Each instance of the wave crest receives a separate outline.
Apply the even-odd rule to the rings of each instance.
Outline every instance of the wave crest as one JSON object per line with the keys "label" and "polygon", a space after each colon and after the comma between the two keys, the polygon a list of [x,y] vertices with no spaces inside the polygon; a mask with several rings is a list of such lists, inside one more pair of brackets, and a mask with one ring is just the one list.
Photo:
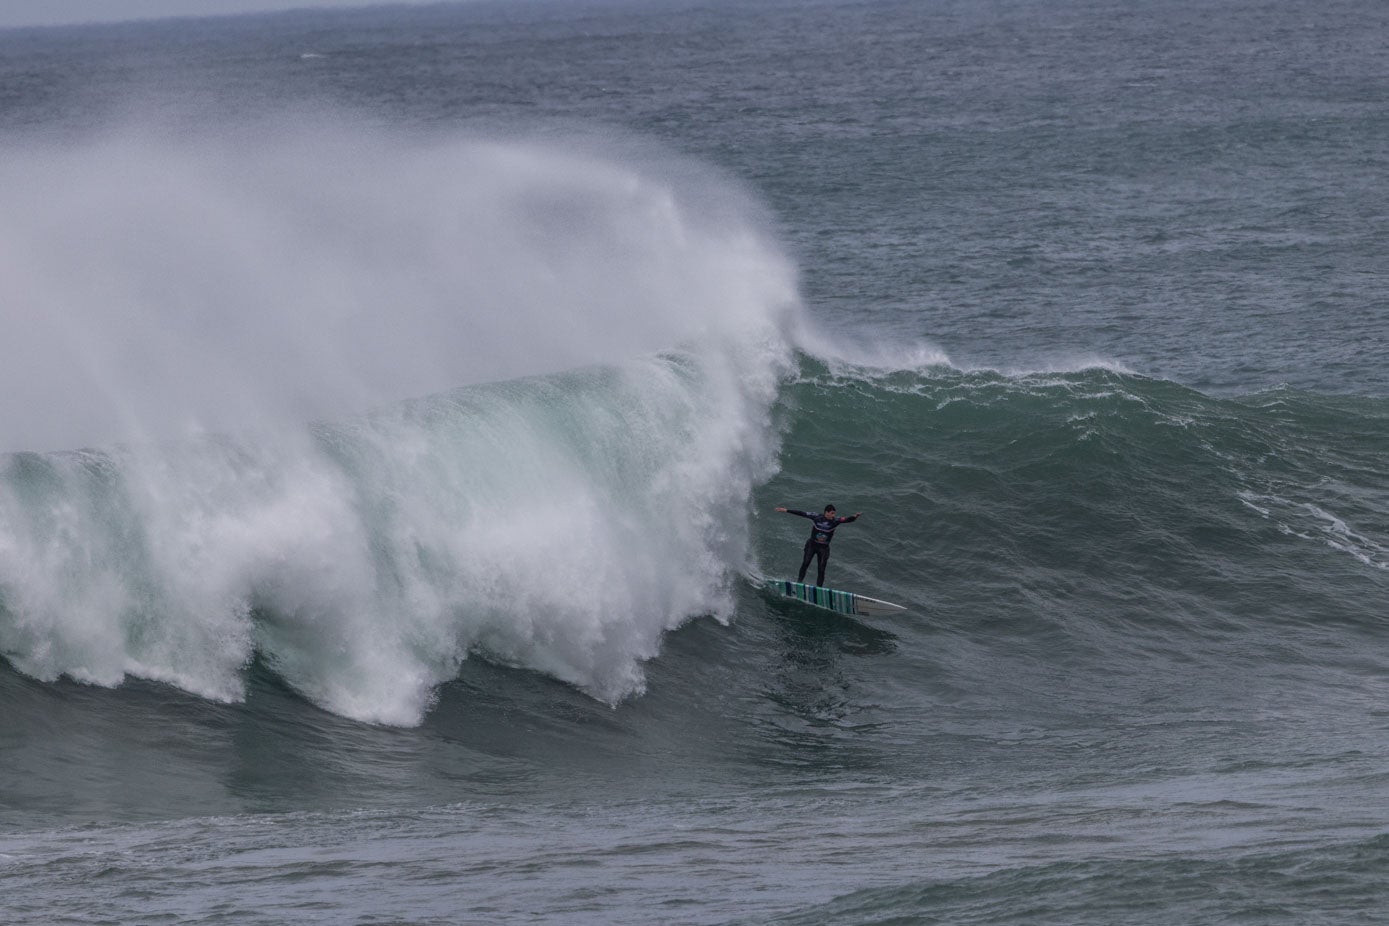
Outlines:
{"label": "wave crest", "polygon": [[[609,702],[642,690],[642,661],[657,653],[663,632],[698,614],[728,615],[730,578],[746,567],[749,493],[776,469],[777,433],[770,415],[791,360],[785,334],[797,310],[795,272],[763,230],[758,206],[704,174],[520,143],[435,142],[420,149],[367,136],[365,156],[311,179],[314,156],[341,144],[297,137],[270,146],[284,173],[257,166],[248,176],[273,181],[274,196],[250,198],[259,222],[231,223],[249,276],[260,274],[287,236],[314,268],[287,291],[232,285],[214,300],[222,315],[182,314],[179,298],[143,309],[133,329],[98,358],[138,440],[80,453],[14,453],[0,464],[0,651],[26,674],[112,685],[133,674],[224,701],[244,697],[244,669],[256,654],[315,703],[352,718],[395,724],[419,723],[438,685],[472,652],[551,674]],[[97,313],[93,280],[30,279],[51,289],[29,307],[54,310],[76,329],[105,330],[107,308],[132,305],[139,275],[164,264],[136,262]],[[305,426],[305,415],[454,382],[563,366],[573,369],[456,388]],[[200,204],[221,180],[227,150],[169,146],[176,164],[208,177],[181,189]],[[196,231],[168,210],[151,218],[134,207],[96,230],[98,251],[112,246],[118,231],[149,217],[165,242]],[[147,435],[188,418],[257,424],[156,442]],[[261,347],[303,352],[301,369],[286,372],[249,359]],[[202,367],[216,388],[183,394],[183,373]],[[146,346],[137,337],[172,320],[174,336]],[[145,155],[127,160],[139,186],[151,182]],[[76,233],[67,225],[35,243],[40,250]],[[355,247],[364,235],[402,265]],[[156,349],[173,352],[169,363],[139,364]],[[186,297],[196,281],[184,275],[173,290]],[[217,249],[221,270],[236,263]]]}

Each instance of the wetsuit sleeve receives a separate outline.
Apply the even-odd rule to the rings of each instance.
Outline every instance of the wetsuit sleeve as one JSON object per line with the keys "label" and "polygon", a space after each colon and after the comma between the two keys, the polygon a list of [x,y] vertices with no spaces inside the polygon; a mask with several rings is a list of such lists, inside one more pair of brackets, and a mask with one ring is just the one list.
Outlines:
{"label": "wetsuit sleeve", "polygon": [[786,513],[807,518],[814,518],[814,515],[801,510],[791,509],[787,509]]}
{"label": "wetsuit sleeve", "polygon": [[857,515],[838,519],[838,524],[844,524],[853,522],[857,520]]}

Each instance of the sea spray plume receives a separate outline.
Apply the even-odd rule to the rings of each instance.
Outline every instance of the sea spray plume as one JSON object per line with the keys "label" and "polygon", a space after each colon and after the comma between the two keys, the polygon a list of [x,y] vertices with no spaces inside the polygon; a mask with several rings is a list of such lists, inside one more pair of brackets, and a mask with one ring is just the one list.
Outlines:
{"label": "sea spray plume", "polygon": [[[59,204],[45,214],[34,191],[0,194],[36,208],[35,233],[8,222],[3,235],[22,240],[21,282],[7,284],[7,326],[28,321],[21,374],[37,377],[55,423],[47,438],[76,440],[118,414],[124,443],[93,451],[10,454],[0,466],[0,651],[25,673],[111,685],[132,673],[225,701],[241,698],[243,667],[256,653],[318,705],[366,721],[414,724],[469,651],[546,672],[612,702],[642,689],[641,661],[657,652],[662,633],[695,614],[728,614],[727,577],[746,562],[748,493],[775,469],[776,435],[768,416],[790,359],[784,334],[796,312],[794,273],[741,193],[685,168],[662,174],[658,160],[563,152],[542,143],[394,139],[338,128],[270,137],[254,159],[239,159],[220,140],[105,139],[88,150],[4,167],[48,180]],[[10,442],[39,441],[41,418],[15,406]],[[110,157],[124,165],[122,191],[83,173]],[[46,373],[42,351],[67,377]],[[65,171],[75,188],[58,196]],[[490,385],[458,385],[530,374]]]}
{"label": "sea spray plume", "polygon": [[6,255],[0,298],[6,336],[0,343],[0,450],[42,450],[339,416],[398,399],[480,382],[623,359],[678,344],[706,329],[765,319],[761,306],[795,299],[789,269],[766,234],[759,208],[727,183],[677,162],[670,167],[646,149],[601,150],[597,142],[571,144],[387,134],[337,119],[288,127],[278,120],[233,126],[209,135],[131,129],[69,144],[10,143],[0,160],[0,252]]}

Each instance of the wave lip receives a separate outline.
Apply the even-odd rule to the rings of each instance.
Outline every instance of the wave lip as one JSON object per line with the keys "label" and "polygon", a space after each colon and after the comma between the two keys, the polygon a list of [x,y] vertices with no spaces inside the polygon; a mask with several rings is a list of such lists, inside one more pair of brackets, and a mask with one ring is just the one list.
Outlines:
{"label": "wave lip", "polygon": [[1083,352],[1077,352],[1031,362],[1005,366],[960,362],[939,346],[923,338],[888,340],[885,336],[869,339],[858,333],[852,335],[830,334],[807,322],[799,322],[795,328],[795,343],[799,350],[827,367],[833,376],[872,379],[904,373],[924,374],[945,370],[962,373],[995,373],[1010,378],[1050,374],[1067,374],[1098,370],[1127,375],[1138,375],[1130,367],[1116,360]]}

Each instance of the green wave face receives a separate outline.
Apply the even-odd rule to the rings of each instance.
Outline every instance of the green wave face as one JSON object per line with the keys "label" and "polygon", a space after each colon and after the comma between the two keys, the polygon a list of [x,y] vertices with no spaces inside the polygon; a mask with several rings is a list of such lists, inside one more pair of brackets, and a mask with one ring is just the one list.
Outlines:
{"label": "green wave face", "polygon": [[[865,519],[838,531],[831,584],[1010,624],[1025,634],[1049,626],[1085,637],[1130,627],[1142,634],[1170,634],[1177,649],[1217,629],[1256,624],[1371,624],[1383,614],[1389,569],[1389,484],[1379,464],[1389,446],[1389,400],[1320,395],[1283,389],[1237,398],[1211,397],[1176,384],[1108,370],[1018,375],[936,369],[880,375],[838,370],[809,359],[782,399],[787,425],[781,473],[759,497],[775,504],[817,506],[831,500],[843,511],[865,510]],[[769,573],[800,558],[782,526],[772,522],[758,550]]]}

